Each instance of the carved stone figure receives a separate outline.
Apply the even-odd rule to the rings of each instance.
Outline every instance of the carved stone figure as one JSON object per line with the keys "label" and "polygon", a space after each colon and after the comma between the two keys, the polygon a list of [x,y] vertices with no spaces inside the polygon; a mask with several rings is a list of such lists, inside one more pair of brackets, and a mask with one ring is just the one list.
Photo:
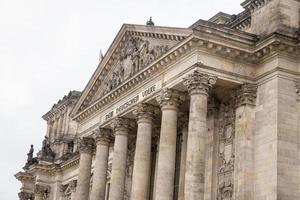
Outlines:
{"label": "carved stone figure", "polygon": [[166,53],[169,47],[166,45],[159,45],[151,46],[150,42],[141,38],[128,35],[127,41],[125,45],[122,49],[118,58],[114,65],[112,67],[113,71],[111,74],[109,79],[104,83],[103,87],[103,91],[102,95],[105,94],[119,86],[125,80],[129,78],[151,63],[157,58],[163,54]]}
{"label": "carved stone figure", "polygon": [[34,148],[32,144],[29,151],[29,153],[27,153],[27,161],[25,165],[24,169],[28,169],[29,166],[33,164],[37,163],[37,158],[33,158]]}
{"label": "carved stone figure", "polygon": [[33,155],[34,149],[32,144],[29,152],[27,155],[28,157],[27,158],[27,162],[28,162],[32,161],[33,157]]}
{"label": "carved stone figure", "polygon": [[51,161],[51,162],[53,161],[55,157],[55,153],[52,150],[49,143],[48,139],[49,138],[45,136],[44,141],[43,139],[42,150],[40,159],[42,160]]}

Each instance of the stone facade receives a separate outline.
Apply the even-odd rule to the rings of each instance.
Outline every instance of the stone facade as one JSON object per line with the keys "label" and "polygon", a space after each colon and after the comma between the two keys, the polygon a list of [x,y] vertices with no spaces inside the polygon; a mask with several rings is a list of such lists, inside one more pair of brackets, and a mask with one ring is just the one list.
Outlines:
{"label": "stone facade", "polygon": [[241,4],[245,10],[235,16],[220,12],[207,21],[199,20],[188,28],[157,27],[151,20],[145,25],[123,25],[83,92],[72,91],[56,104],[43,117],[47,122],[47,132],[41,149],[35,157],[33,145],[30,149],[24,169],[14,176],[23,183],[18,199],[23,200],[149,200],[300,200],[300,26],[300,0],[247,0]]}

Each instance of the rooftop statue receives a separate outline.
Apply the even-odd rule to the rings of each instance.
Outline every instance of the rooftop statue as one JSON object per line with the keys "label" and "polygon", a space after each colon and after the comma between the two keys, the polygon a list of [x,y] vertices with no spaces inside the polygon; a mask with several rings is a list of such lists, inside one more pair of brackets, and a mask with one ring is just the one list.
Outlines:
{"label": "rooftop statue", "polygon": [[42,148],[40,160],[41,158],[41,160],[50,161],[52,162],[53,161],[55,157],[55,153],[52,150],[50,146],[48,137],[45,136],[44,141],[43,139]]}
{"label": "rooftop statue", "polygon": [[37,158],[33,158],[34,149],[34,145],[33,147],[32,143],[29,151],[27,154],[27,161],[24,167],[26,169],[31,165],[37,163]]}

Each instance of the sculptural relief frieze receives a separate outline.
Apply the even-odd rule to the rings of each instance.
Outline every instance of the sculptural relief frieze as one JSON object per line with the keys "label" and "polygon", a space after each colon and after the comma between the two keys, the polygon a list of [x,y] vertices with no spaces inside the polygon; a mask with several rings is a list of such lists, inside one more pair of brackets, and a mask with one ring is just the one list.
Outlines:
{"label": "sculptural relief frieze", "polygon": [[128,35],[127,41],[121,51],[116,61],[111,68],[113,70],[108,79],[103,83],[101,93],[97,95],[97,99],[101,96],[106,94],[117,87],[125,80],[126,80],[144,68],[151,63],[160,56],[167,52],[170,46],[166,45],[153,45],[147,40],[143,39],[139,37],[135,37]]}

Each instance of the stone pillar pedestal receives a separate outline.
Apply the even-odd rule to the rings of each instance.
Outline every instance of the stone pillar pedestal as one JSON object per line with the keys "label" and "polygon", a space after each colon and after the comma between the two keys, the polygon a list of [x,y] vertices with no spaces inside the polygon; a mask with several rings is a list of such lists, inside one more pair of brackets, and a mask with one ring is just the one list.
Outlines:
{"label": "stone pillar pedestal", "polygon": [[138,129],[137,132],[136,148],[135,151],[132,185],[131,200],[148,200],[149,198],[151,164],[151,150],[152,130],[154,114],[155,109],[153,106],[145,104],[139,104],[136,108],[134,112],[137,118]]}
{"label": "stone pillar pedestal", "polygon": [[120,200],[124,198],[124,192],[126,173],[127,154],[128,146],[128,136],[130,128],[130,120],[125,118],[121,118],[119,117],[114,120],[113,125],[114,132],[115,136],[114,149],[112,166],[111,179],[111,184],[109,196],[110,196],[109,200]]}
{"label": "stone pillar pedestal", "polygon": [[249,200],[253,199],[254,185],[253,181],[254,177],[253,170],[253,136],[254,128],[253,128],[255,101],[256,101],[257,85],[246,84],[237,89],[236,105],[235,134],[235,151],[234,174],[234,195],[236,199],[243,200]]}
{"label": "stone pillar pedestal", "polygon": [[94,171],[93,184],[90,197],[90,200],[105,200],[106,181],[107,177],[108,160],[109,152],[109,145],[112,140],[111,130],[109,129],[100,128],[96,133],[96,145],[97,143],[96,151],[95,166]]}
{"label": "stone pillar pedestal", "polygon": [[89,198],[89,190],[90,186],[91,170],[92,159],[94,144],[94,140],[91,138],[83,138],[79,140],[79,145],[78,143],[80,155],[80,160],[78,174],[78,179],[76,193],[76,200],[88,200]]}
{"label": "stone pillar pedestal", "polygon": [[161,107],[162,113],[160,140],[157,171],[156,187],[155,192],[155,200],[173,200],[174,184],[175,167],[176,153],[177,125],[178,111],[178,107],[184,99],[184,95],[175,90],[169,89],[163,89],[160,96],[157,99],[157,100]]}
{"label": "stone pillar pedestal", "polygon": [[190,95],[190,108],[189,119],[188,136],[186,162],[185,187],[185,199],[192,200],[204,200],[204,188],[205,166],[205,136],[207,132],[207,105],[208,93],[211,88],[215,83],[217,78],[209,75],[195,71],[191,74],[190,74],[185,78],[184,83],[188,90]]}

